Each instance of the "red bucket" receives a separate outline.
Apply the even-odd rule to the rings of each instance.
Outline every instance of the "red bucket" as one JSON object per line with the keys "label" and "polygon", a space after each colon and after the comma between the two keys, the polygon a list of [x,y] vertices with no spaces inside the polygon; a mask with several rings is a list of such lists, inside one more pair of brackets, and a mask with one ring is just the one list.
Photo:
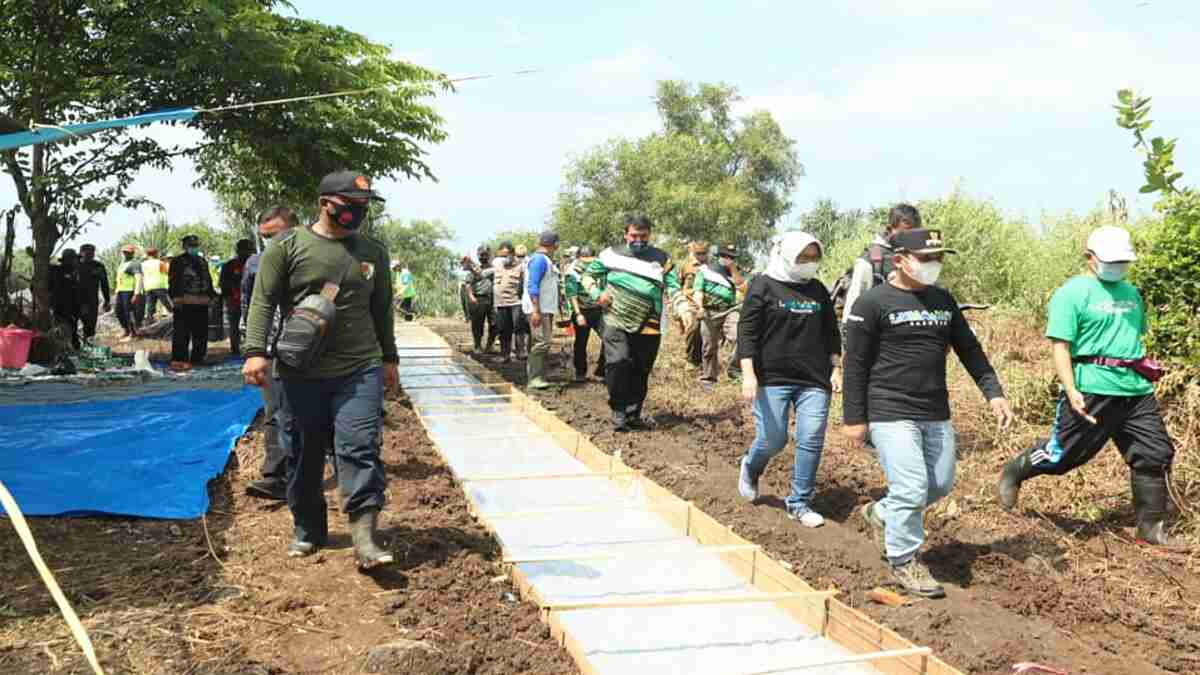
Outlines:
{"label": "red bucket", "polygon": [[35,331],[11,327],[6,328],[0,328],[0,367],[18,369],[23,368],[27,363],[32,342]]}

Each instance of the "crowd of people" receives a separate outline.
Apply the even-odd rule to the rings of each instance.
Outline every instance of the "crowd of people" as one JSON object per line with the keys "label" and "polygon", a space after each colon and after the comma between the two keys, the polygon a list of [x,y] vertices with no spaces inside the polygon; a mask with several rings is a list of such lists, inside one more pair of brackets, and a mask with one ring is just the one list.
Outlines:
{"label": "crowd of people", "polygon": [[[556,315],[570,319],[575,341],[573,364],[577,381],[588,380],[587,343],[593,331],[603,343],[595,374],[605,380],[614,431],[627,432],[652,425],[643,408],[668,311],[682,330],[686,362],[700,371],[699,384],[710,389],[723,371],[737,380],[755,421],[755,438],[741,459],[738,492],[749,501],[759,499],[758,483],[769,462],[786,447],[794,415],[793,477],[785,504],[788,517],[807,527],[820,527],[826,520],[812,505],[833,395],[842,394],[842,430],[852,444],[873,450],[887,481],[887,495],[860,508],[861,520],[899,584],[910,593],[941,598],[945,591],[921,560],[926,510],[953,490],[957,456],[946,378],[947,360],[953,351],[977,385],[1003,430],[1015,419],[1000,380],[951,291],[938,284],[943,266],[954,252],[938,230],[925,228],[915,206],[900,204],[891,209],[887,224],[856,261],[836,294],[815,277],[825,250],[815,236],[791,231],[775,239],[765,270],[747,280],[737,266],[736,246],[690,242],[687,260],[677,268],[667,253],[651,245],[652,223],[644,215],[625,218],[624,241],[596,254],[590,246],[574,247],[556,267],[557,234],[542,232],[537,251],[527,258],[505,241],[495,262],[486,246],[478,250],[478,262],[464,257],[463,311],[472,323],[476,350],[491,350],[492,323],[498,323],[504,360],[512,335],[529,335],[528,388],[546,388],[544,350]],[[1175,452],[1152,389],[1159,367],[1146,357],[1142,339],[1147,326],[1141,295],[1124,277],[1135,256],[1128,231],[1111,225],[1097,229],[1088,240],[1084,269],[1051,299],[1047,332],[1062,393],[1050,437],[1012,458],[999,479],[996,493],[1003,508],[1015,507],[1021,483],[1041,475],[1062,475],[1089,461],[1111,439],[1129,464],[1138,540],[1154,546],[1174,546],[1165,533],[1167,480]],[[732,347],[728,361],[720,358],[724,344]]]}

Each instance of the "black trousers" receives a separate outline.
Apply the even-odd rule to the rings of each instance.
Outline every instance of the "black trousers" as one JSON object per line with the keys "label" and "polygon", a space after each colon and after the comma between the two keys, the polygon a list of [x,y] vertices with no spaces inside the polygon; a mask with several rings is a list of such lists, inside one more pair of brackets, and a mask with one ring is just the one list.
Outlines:
{"label": "black trousers", "polygon": [[606,360],[605,379],[609,395],[609,405],[612,410],[626,413],[634,417],[640,416],[643,404],[648,392],[648,381],[660,347],[661,334],[650,335],[625,332],[606,324],[603,334],[604,355]]}
{"label": "black trousers", "polygon": [[688,362],[693,365],[701,365],[703,348],[701,329],[697,326],[696,330],[686,337],[686,357]]}
{"label": "black trousers", "polygon": [[99,308],[95,303],[82,308],[80,319],[82,323],[82,334],[85,339],[90,339],[95,336],[99,313]]}
{"label": "black trousers", "polygon": [[229,300],[230,304],[226,312],[228,327],[230,347],[233,354],[240,354],[241,334],[240,326],[241,316],[241,309],[240,305],[235,305]]}
{"label": "black trousers", "polygon": [[415,317],[413,311],[413,298],[404,298],[401,300],[400,307],[405,321],[409,322],[413,321]]}
{"label": "black trousers", "polygon": [[587,350],[590,336],[594,331],[600,339],[601,343],[600,355],[596,367],[596,374],[601,377],[605,371],[606,361],[604,347],[603,310],[598,308],[583,309],[582,314],[587,322],[587,326],[580,326],[578,322],[574,322],[574,328],[575,334],[573,348],[573,358],[576,375],[583,376],[587,374]]}
{"label": "black trousers", "polygon": [[146,301],[146,312],[145,317],[152,321],[156,318],[157,306],[160,301],[164,307],[169,311],[173,312],[174,308],[173,302],[169,295],[167,289],[155,289],[146,291],[145,297]]}
{"label": "black trousers", "polygon": [[517,329],[521,314],[521,309],[519,305],[495,307],[501,354],[506,357],[510,354],[514,335]]}
{"label": "black trousers", "polygon": [[1154,395],[1128,397],[1084,394],[1087,412],[1098,420],[1095,426],[1073,411],[1064,393],[1060,394],[1051,437],[1040,442],[1030,451],[1030,459],[1037,474],[1061,475],[1088,463],[1111,439],[1131,469],[1167,470],[1172,466],[1175,450],[1165,425],[1157,399]]}
{"label": "black trousers", "polygon": [[119,291],[116,296],[116,312],[118,320],[126,334],[132,334],[141,328],[141,319],[139,314],[136,310],[133,300],[134,295],[133,291]]}
{"label": "black trousers", "polygon": [[[174,314],[172,352],[172,361],[183,361],[198,365],[203,363],[207,353],[210,308],[205,305],[176,304]],[[191,345],[190,356],[188,349]]]}
{"label": "black trousers", "polygon": [[481,302],[470,305],[470,315],[473,337],[476,347],[481,346],[484,333],[484,325],[487,324],[487,341],[489,345],[494,341],[497,332],[495,326],[496,318],[490,297],[486,303]]}

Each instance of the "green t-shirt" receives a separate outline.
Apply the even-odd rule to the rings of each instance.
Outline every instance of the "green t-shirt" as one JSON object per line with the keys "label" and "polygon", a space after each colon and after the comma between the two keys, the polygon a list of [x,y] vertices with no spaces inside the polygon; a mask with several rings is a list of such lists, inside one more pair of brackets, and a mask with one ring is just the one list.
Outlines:
{"label": "green t-shirt", "polygon": [[382,362],[397,362],[392,310],[393,290],[390,282],[388,253],[382,245],[366,236],[354,235],[341,240],[322,237],[307,227],[294,229],[279,242],[273,242],[262,256],[256,280],[247,323],[246,356],[265,356],[267,334],[276,305],[286,314],[305,297],[319,292],[326,281],[338,282],[345,275],[335,302],[337,310],[329,341],[314,367],[310,371],[298,373],[279,363],[279,375],[285,378],[326,378],[347,375]]}
{"label": "green t-shirt", "polygon": [[[1103,282],[1091,275],[1081,275],[1071,279],[1055,292],[1049,304],[1046,337],[1070,343],[1072,358],[1096,356],[1127,360],[1141,359],[1146,353],[1141,339],[1146,330],[1146,317],[1144,305],[1139,293],[1133,285],[1125,281],[1111,283]],[[1074,368],[1076,387],[1083,393],[1117,396],[1139,396],[1153,393],[1153,384],[1130,368],[1075,363]]]}

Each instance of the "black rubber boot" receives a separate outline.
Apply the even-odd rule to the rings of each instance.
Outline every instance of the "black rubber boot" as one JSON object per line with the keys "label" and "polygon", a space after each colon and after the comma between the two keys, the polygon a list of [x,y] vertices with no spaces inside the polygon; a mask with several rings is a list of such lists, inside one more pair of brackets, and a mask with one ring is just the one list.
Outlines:
{"label": "black rubber boot", "polygon": [[376,542],[376,537],[378,510],[373,508],[360,511],[350,516],[349,521],[353,543],[356,562],[360,570],[366,571],[381,565],[394,563],[394,557],[391,552],[378,546]]}
{"label": "black rubber boot", "polygon": [[1134,470],[1131,474],[1131,485],[1136,521],[1136,538],[1137,542],[1170,549],[1186,549],[1183,545],[1172,542],[1166,534],[1165,519],[1168,496],[1167,477],[1165,471],[1160,470]]}
{"label": "black rubber boot", "polygon": [[1026,449],[1006,463],[997,485],[997,493],[1000,504],[1005,511],[1012,510],[1016,505],[1022,483],[1036,474],[1030,455],[1031,449]]}

